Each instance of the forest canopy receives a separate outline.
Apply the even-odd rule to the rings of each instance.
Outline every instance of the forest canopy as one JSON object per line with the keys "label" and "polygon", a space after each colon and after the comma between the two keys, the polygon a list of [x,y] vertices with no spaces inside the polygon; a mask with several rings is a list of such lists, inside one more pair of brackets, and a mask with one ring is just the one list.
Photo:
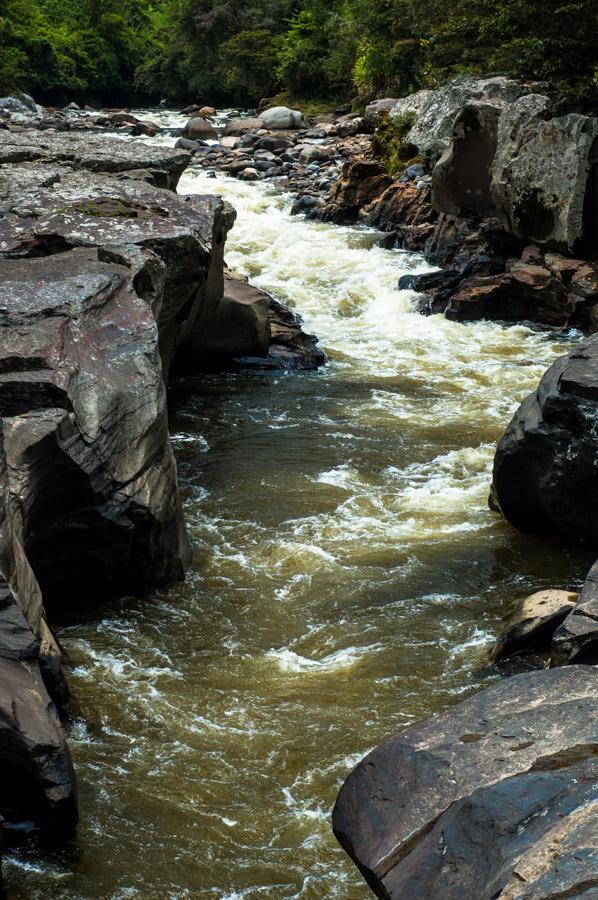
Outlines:
{"label": "forest canopy", "polygon": [[48,103],[72,99],[107,103],[159,98],[251,106],[281,93],[291,98],[362,102],[378,96],[399,96],[423,87],[432,87],[457,74],[502,74],[549,82],[567,103],[598,109],[598,3],[594,0],[459,0],[298,0],[33,0],[0,0],[0,92],[19,88]]}

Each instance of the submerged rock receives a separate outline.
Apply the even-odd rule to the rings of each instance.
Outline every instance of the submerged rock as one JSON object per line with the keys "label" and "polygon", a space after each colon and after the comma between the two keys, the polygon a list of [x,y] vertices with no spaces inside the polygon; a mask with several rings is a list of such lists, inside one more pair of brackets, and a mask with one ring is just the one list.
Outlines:
{"label": "submerged rock", "polygon": [[365,758],[342,787],[333,814],[334,832],[377,896],[390,900],[460,900],[471,897],[547,900],[556,896],[584,896],[598,884],[598,858],[595,853],[598,835],[598,779],[596,709],[598,698],[598,668],[579,666],[524,674],[502,681],[445,714],[397,735]]}
{"label": "submerged rock", "polygon": [[493,486],[493,503],[514,526],[524,533],[557,534],[564,540],[598,549],[598,521],[595,502],[598,488],[598,436],[596,432],[596,404],[598,397],[598,336],[594,336],[555,362],[541,380],[538,390],[526,399],[518,410],[498,446],[494,463]]}

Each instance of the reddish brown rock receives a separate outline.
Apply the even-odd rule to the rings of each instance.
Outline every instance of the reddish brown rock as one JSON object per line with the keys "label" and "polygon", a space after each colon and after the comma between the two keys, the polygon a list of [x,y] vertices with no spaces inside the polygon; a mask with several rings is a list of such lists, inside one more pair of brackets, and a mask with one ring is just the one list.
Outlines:
{"label": "reddish brown rock", "polygon": [[505,274],[486,277],[475,276],[461,282],[458,289],[452,296],[446,310],[447,317],[461,321],[488,319],[519,322],[527,320],[541,322],[552,325],[566,325],[574,308],[574,304],[562,283],[546,269],[523,263],[517,263]]}
{"label": "reddish brown rock", "polygon": [[395,181],[386,174],[383,167],[375,161],[363,159],[358,159],[345,165],[342,176],[330,192],[325,211],[322,217],[327,220],[339,223],[350,224],[358,220],[363,209],[374,204]]}

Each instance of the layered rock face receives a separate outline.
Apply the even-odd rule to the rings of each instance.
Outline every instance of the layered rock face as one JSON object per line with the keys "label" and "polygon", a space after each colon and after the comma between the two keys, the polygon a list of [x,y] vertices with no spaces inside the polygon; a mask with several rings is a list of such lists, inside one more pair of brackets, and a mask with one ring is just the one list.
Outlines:
{"label": "layered rock face", "polygon": [[336,836],[379,898],[407,900],[459,900],[476,897],[509,900],[545,900],[556,897],[592,897],[598,888],[598,772],[595,712],[598,695],[598,670],[587,665],[518,675],[475,696],[447,714],[400,733],[365,758],[342,787],[332,818]]}
{"label": "layered rock face", "polygon": [[493,480],[493,502],[516,528],[526,533],[557,534],[564,540],[598,548],[598,521],[596,517],[598,446],[596,431],[596,404],[598,397],[598,337],[594,336],[554,363],[544,376],[536,392],[527,398],[520,407],[499,444],[495,458]]}
{"label": "layered rock face", "polygon": [[[7,466],[7,510],[14,523],[18,514],[21,547],[42,589],[45,602],[75,602],[79,593],[107,598],[130,594],[143,595],[182,576],[187,553],[177,489],[176,471],[168,437],[165,392],[156,325],[150,305],[136,294],[128,267],[100,261],[97,248],[83,248],[45,258],[3,261],[4,290],[11,300],[3,322],[2,371],[0,375],[0,409]],[[21,583],[16,559],[9,573],[11,583]]]}
{"label": "layered rock face", "polygon": [[588,575],[577,603],[553,636],[551,648],[551,665],[556,666],[570,665],[580,663],[598,665],[598,563],[593,566]]}
{"label": "layered rock face", "polygon": [[[0,757],[2,814],[10,828],[35,823],[49,836],[55,838],[68,835],[77,824],[77,802],[75,781],[70,758],[55,704],[50,700],[40,665],[40,642],[33,634],[13,593],[4,581],[0,581],[0,676],[2,688],[0,695]],[[2,846],[0,827],[0,858]]]}
{"label": "layered rock face", "polygon": [[78,169],[93,172],[125,175],[130,178],[149,180],[157,186],[174,190],[182,173],[189,164],[190,155],[182,151],[174,152],[168,148],[144,144],[130,143],[92,134],[63,134],[52,132],[37,133],[30,131],[20,133],[0,132],[0,165],[4,166],[9,163],[19,163],[36,161],[47,163],[71,164]]}

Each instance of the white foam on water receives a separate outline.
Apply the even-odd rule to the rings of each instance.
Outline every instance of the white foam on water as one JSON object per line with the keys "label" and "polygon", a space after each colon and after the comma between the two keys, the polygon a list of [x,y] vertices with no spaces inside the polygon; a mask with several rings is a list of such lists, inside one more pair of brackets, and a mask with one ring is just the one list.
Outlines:
{"label": "white foam on water", "polygon": [[353,647],[337,651],[319,660],[305,657],[288,648],[277,650],[272,650],[266,653],[266,659],[274,661],[281,672],[288,674],[328,674],[345,670],[353,667],[361,661],[364,657],[381,649],[381,644],[361,648]]}

